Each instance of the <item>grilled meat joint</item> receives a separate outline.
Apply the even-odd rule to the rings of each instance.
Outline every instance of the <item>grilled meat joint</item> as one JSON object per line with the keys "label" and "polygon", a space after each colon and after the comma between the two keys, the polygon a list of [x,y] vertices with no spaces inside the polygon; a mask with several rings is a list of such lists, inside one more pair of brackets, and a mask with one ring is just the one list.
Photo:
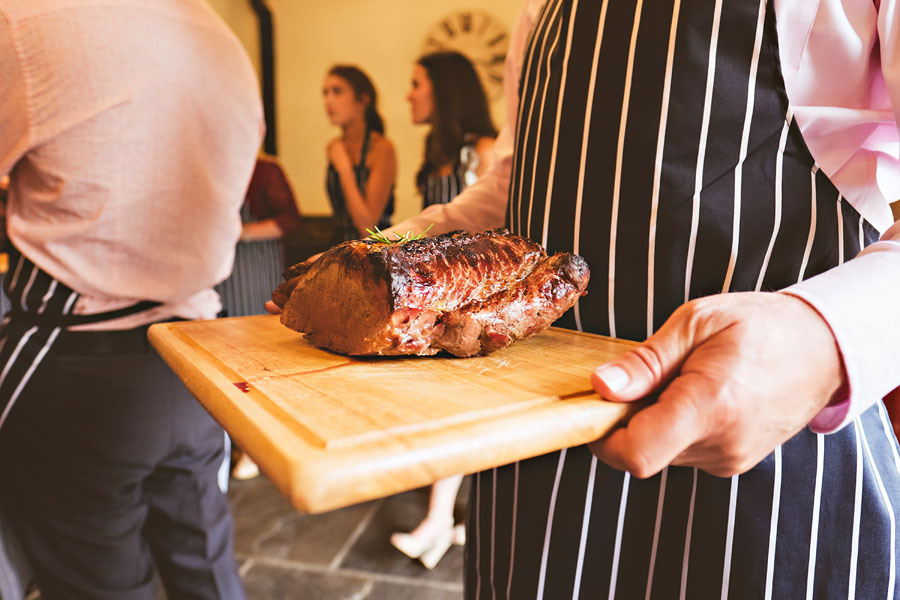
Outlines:
{"label": "grilled meat joint", "polygon": [[381,243],[368,240],[344,242],[325,252],[316,261],[300,263],[286,270],[285,281],[273,292],[273,301],[282,308],[281,321],[287,327],[304,333],[312,344],[347,355],[432,355],[442,350],[461,357],[487,354],[547,328],[586,293],[590,271],[584,259],[568,252],[549,256],[539,244],[500,229],[480,234],[457,232],[401,243]]}

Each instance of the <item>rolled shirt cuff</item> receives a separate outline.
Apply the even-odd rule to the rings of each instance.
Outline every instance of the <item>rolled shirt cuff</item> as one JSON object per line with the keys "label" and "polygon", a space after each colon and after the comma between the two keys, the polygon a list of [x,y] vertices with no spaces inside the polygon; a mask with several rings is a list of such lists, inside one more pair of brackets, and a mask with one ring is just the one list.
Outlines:
{"label": "rolled shirt cuff", "polygon": [[782,290],[782,292],[801,298],[817,310],[829,325],[839,348],[846,374],[845,391],[837,393],[831,401],[808,425],[815,433],[832,433],[844,427],[860,414],[900,385],[900,365],[897,360],[896,346],[900,336],[900,241],[886,240],[872,245],[855,258],[845,264]]}

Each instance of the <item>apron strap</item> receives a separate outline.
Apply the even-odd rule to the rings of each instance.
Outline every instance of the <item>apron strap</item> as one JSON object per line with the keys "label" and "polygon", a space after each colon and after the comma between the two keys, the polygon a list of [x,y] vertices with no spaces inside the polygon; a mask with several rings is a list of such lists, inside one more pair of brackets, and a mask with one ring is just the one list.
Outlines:
{"label": "apron strap", "polygon": [[67,328],[73,326],[107,321],[142,312],[161,305],[161,302],[153,301],[142,301],[119,309],[86,315],[64,314],[53,314],[22,311],[20,306],[14,304],[9,316],[13,320],[28,325],[35,325],[41,327],[58,327]]}

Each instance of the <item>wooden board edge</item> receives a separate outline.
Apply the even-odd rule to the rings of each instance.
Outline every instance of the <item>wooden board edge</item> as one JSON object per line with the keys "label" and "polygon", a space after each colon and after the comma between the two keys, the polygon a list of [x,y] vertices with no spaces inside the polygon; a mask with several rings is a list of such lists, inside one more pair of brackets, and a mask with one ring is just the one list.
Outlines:
{"label": "wooden board edge", "polygon": [[295,508],[303,512],[318,513],[418,488],[455,474],[479,472],[569,447],[585,444],[601,438],[644,406],[647,402],[611,403],[592,395],[545,405],[538,409],[543,418],[534,420],[534,410],[502,415],[506,433],[500,438],[487,435],[496,431],[496,424],[486,420],[459,426],[472,438],[483,436],[478,454],[469,452],[453,427],[426,439],[415,436],[396,438],[391,444],[372,445],[367,451],[366,466],[356,464],[351,457],[361,449],[325,453],[316,461],[294,463],[291,478],[292,492],[289,496]]}

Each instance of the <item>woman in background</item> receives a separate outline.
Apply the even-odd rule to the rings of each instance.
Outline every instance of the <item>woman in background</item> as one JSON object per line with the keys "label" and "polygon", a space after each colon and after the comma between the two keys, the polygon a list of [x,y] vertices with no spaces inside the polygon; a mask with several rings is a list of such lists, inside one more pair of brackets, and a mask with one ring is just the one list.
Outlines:
{"label": "woman in background", "polygon": [[350,240],[368,237],[368,229],[389,227],[394,208],[393,189],[396,173],[396,159],[393,145],[384,135],[384,123],[377,109],[377,93],[369,77],[355,66],[339,65],[331,68],[325,80],[323,90],[326,111],[331,123],[341,128],[341,134],[326,146],[329,163],[327,174],[327,190],[340,231],[341,240]]}
{"label": "woman in background", "polygon": [[[415,181],[423,197],[423,207],[449,202],[488,169],[496,131],[491,120],[486,95],[474,67],[466,57],[456,52],[440,52],[422,56],[414,66],[411,87],[407,97],[410,104],[413,124],[430,124],[430,130],[426,139],[424,157]],[[465,540],[465,527],[455,524],[453,511],[463,476],[457,475],[438,481],[432,486],[427,516],[411,533],[393,533],[391,543],[403,553],[419,560],[429,569],[434,568],[452,544],[463,544]]]}
{"label": "woman in background", "polygon": [[411,87],[407,97],[410,104],[413,124],[430,124],[430,130],[426,138],[423,161],[415,180],[423,198],[423,207],[438,204],[447,203],[485,172],[489,166],[491,152],[497,132],[492,122],[484,89],[473,65],[464,55],[456,52],[439,52],[422,56],[414,66]]}

